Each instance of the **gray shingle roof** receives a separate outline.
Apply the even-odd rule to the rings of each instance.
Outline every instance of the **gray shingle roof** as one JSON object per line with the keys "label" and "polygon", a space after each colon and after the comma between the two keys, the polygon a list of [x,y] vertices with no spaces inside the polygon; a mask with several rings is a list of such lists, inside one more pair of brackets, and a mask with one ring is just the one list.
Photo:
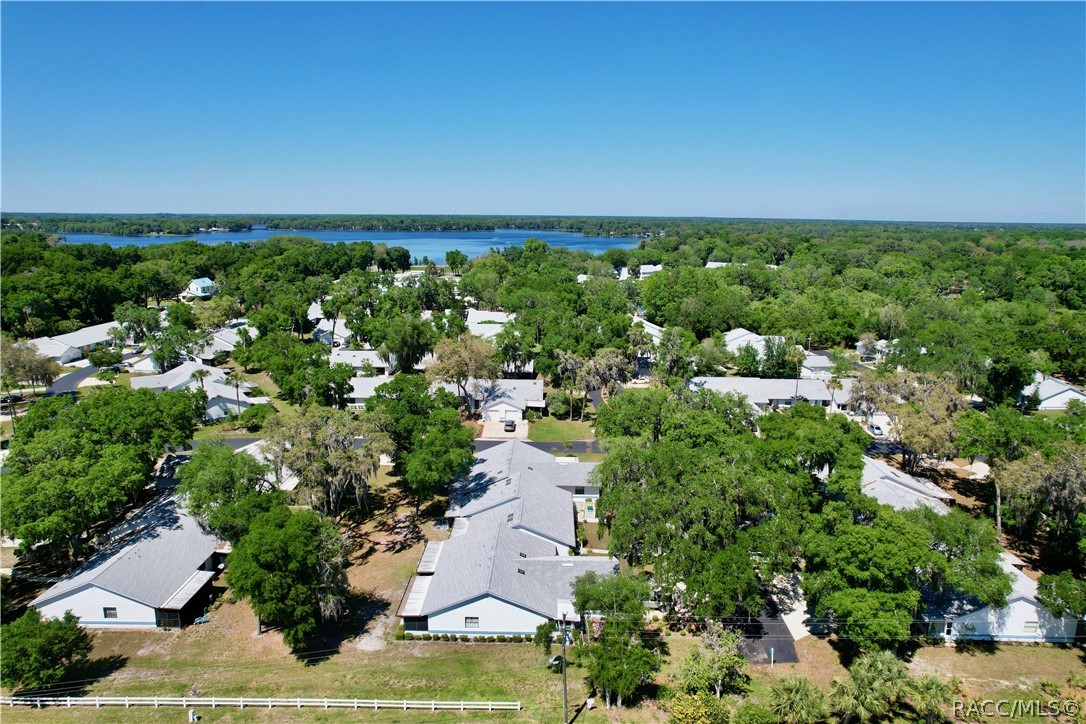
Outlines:
{"label": "gray shingle roof", "polygon": [[433,575],[420,590],[425,600],[413,602],[412,611],[425,616],[484,595],[491,595],[553,619],[557,614],[558,601],[571,598],[570,585],[576,577],[590,570],[603,574],[614,572],[617,562],[612,558],[566,556],[564,548],[575,546],[573,495],[563,487],[583,485],[595,464],[556,462],[553,456],[518,441],[510,441],[477,453],[476,462],[469,475],[454,486],[446,515],[457,518],[452,535],[442,544]]}
{"label": "gray shingle roof", "polygon": [[751,404],[766,406],[773,400],[789,400],[797,394],[813,402],[824,402],[835,401],[838,406],[846,404],[850,397],[850,391],[854,381],[850,379],[839,380],[843,388],[831,393],[824,380],[786,378],[782,379],[741,377],[695,377],[690,382],[689,387],[694,390],[705,388],[720,393],[734,392],[745,395]]}
{"label": "gray shingle roof", "polygon": [[218,547],[219,541],[202,527],[178,502],[176,497],[162,496],[146,506],[134,517],[111,532],[115,542],[97,554],[84,565],[37,597],[31,604],[37,606],[45,604],[87,585],[92,585],[156,608],[162,607],[193,575]]}
{"label": "gray shingle roof", "polygon": [[861,490],[881,503],[888,505],[897,510],[902,510],[924,506],[945,515],[949,510],[945,502],[953,497],[929,481],[916,478],[894,468],[879,460],[863,456],[864,467],[861,482]]}
{"label": "gray shingle roof", "polygon": [[109,333],[109,329],[120,326],[114,321],[86,327],[74,332],[52,336],[56,341],[69,346],[79,348],[91,346],[98,344],[106,344],[112,342],[112,338]]}
{"label": "gray shingle roof", "polygon": [[590,570],[603,574],[613,573],[617,564],[613,558],[557,555],[555,545],[525,531],[516,529],[508,520],[508,506],[502,506],[471,517],[464,532],[444,542],[438,564],[420,610],[422,615],[430,615],[484,595],[491,595],[551,618],[556,616],[558,600],[571,598],[570,586],[576,577]]}

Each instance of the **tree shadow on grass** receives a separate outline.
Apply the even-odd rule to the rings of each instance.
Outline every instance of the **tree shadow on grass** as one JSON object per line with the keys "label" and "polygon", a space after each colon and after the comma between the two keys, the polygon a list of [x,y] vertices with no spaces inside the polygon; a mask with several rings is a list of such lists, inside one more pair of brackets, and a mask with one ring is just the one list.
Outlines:
{"label": "tree shadow on grass", "polygon": [[307,644],[305,650],[293,651],[294,655],[307,666],[313,666],[328,660],[339,653],[345,642],[373,632],[373,626],[390,608],[390,602],[369,591],[352,591],[346,599],[343,614],[336,620],[324,622]]}
{"label": "tree shadow on grass", "polygon": [[991,655],[996,654],[1000,649],[999,645],[996,641],[988,640],[979,640],[957,639],[954,646],[955,653],[960,654],[978,655],[976,654]]}
{"label": "tree shadow on grass", "polygon": [[85,660],[72,665],[61,680],[51,685],[30,689],[19,690],[14,694],[18,697],[81,697],[87,695],[89,687],[96,682],[109,676],[126,666],[128,658],[119,654],[105,657]]}

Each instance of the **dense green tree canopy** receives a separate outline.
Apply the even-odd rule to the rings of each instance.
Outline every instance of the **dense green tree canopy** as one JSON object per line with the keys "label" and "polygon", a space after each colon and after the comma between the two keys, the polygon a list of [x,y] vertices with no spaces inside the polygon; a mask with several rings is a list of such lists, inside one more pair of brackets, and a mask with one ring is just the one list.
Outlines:
{"label": "dense green tree canopy", "polygon": [[3,654],[0,658],[0,683],[11,689],[29,689],[46,686],[60,680],[73,665],[86,659],[92,649],[92,638],[78,623],[78,619],[68,610],[61,619],[43,620],[37,608],[30,607],[21,617],[0,627],[0,642]]}

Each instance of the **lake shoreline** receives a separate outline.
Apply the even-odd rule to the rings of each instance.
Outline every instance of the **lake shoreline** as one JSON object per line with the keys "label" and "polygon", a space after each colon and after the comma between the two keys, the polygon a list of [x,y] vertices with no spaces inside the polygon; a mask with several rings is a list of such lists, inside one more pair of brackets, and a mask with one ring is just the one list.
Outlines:
{"label": "lake shoreline", "polygon": [[538,238],[550,245],[598,255],[611,248],[635,249],[644,237],[588,236],[582,233],[533,229],[505,229],[465,231],[402,231],[279,229],[255,228],[242,232],[220,231],[184,235],[154,234],[135,236],[57,232],[52,235],[64,238],[64,244],[107,245],[114,248],[133,246],[144,247],[191,241],[207,245],[261,241],[277,236],[299,236],[325,243],[353,243],[366,242],[405,247],[415,259],[429,258],[437,263],[444,263],[445,252],[456,249],[473,259],[496,249],[522,245],[527,238]]}

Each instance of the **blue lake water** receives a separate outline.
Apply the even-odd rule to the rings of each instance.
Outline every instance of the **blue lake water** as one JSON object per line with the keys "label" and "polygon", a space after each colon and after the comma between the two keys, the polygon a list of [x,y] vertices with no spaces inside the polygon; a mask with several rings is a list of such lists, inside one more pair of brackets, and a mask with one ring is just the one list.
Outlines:
{"label": "blue lake water", "polygon": [[329,243],[367,241],[408,248],[414,258],[426,257],[443,264],[445,252],[456,249],[473,258],[496,248],[522,245],[527,238],[538,238],[555,247],[564,247],[598,254],[612,247],[631,248],[639,243],[639,238],[623,237],[595,237],[567,232],[536,230],[502,229],[491,231],[455,231],[439,232],[284,230],[254,229],[242,232],[217,232],[180,236],[131,237],[95,234],[61,234],[71,244],[107,244],[114,247],[125,246],[151,246],[192,239],[205,244],[262,240],[277,235],[305,236]]}

